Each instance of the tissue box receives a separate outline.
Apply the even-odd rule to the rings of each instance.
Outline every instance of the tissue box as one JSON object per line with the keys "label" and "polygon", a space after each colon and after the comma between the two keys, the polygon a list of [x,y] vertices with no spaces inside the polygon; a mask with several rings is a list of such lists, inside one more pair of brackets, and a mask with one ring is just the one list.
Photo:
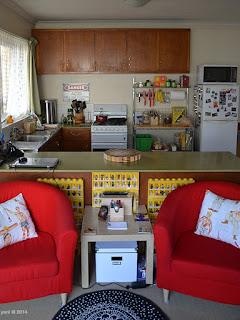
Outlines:
{"label": "tissue box", "polygon": [[173,107],[172,110],[172,124],[178,124],[180,123],[180,119],[184,116],[186,115],[186,107]]}

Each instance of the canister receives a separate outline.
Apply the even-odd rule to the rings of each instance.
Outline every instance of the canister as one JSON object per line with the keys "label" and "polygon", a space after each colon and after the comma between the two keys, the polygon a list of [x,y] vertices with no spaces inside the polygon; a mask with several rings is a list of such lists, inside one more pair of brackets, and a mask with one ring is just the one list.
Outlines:
{"label": "canister", "polygon": [[52,124],[57,123],[57,100],[53,100],[52,99],[48,100],[41,100],[41,109],[42,123]]}

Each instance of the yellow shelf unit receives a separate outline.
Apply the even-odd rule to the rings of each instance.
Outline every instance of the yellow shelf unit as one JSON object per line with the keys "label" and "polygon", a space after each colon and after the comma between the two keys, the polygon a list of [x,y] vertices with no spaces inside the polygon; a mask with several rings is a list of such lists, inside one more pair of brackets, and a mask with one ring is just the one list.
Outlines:
{"label": "yellow shelf unit", "polygon": [[49,178],[51,179],[44,178],[40,178],[36,181],[47,183],[59,188],[62,191],[66,194],[70,201],[72,206],[75,218],[77,230],[78,230],[77,251],[79,255],[80,253],[80,238],[82,222],[84,210],[84,182],[82,178],[66,178],[68,179],[62,178],[55,178],[57,179]]}
{"label": "yellow shelf unit", "polygon": [[181,186],[191,184],[195,182],[195,180],[191,178],[187,179],[187,178],[180,179],[182,178],[174,179],[176,178],[168,179],[170,178],[162,179],[164,178],[159,179],[157,178],[155,179],[149,179],[148,182],[148,206],[147,204],[148,211],[150,218],[152,224],[154,224],[159,210],[161,207],[167,195],[174,190]]}
{"label": "yellow shelf unit", "polygon": [[92,207],[101,207],[101,203],[102,195],[104,191],[127,191],[131,193],[136,196],[137,204],[139,200],[139,172],[92,172]]}

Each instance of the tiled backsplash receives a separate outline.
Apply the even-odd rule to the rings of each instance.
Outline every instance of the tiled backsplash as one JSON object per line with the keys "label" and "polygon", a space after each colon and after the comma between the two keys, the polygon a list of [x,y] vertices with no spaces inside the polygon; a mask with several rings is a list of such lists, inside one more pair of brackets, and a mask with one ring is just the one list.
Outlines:
{"label": "tiled backsplash", "polygon": [[[72,108],[71,107],[71,102],[68,103],[70,104],[57,104],[57,120],[60,124],[61,120],[61,117],[63,113],[65,117],[66,115],[67,117],[68,109]],[[85,122],[89,122],[93,121],[93,104],[87,104],[86,110],[85,108],[83,111],[83,113],[85,117]]]}

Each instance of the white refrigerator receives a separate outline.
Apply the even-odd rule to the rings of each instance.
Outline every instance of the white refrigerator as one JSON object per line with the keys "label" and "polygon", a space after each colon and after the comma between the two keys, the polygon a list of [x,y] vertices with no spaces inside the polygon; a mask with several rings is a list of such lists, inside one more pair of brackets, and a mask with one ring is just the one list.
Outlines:
{"label": "white refrigerator", "polygon": [[212,152],[217,151],[229,151],[236,155],[237,143],[238,121],[239,97],[239,86],[235,85],[197,85],[194,90],[195,108],[196,115],[195,116],[195,150]]}

